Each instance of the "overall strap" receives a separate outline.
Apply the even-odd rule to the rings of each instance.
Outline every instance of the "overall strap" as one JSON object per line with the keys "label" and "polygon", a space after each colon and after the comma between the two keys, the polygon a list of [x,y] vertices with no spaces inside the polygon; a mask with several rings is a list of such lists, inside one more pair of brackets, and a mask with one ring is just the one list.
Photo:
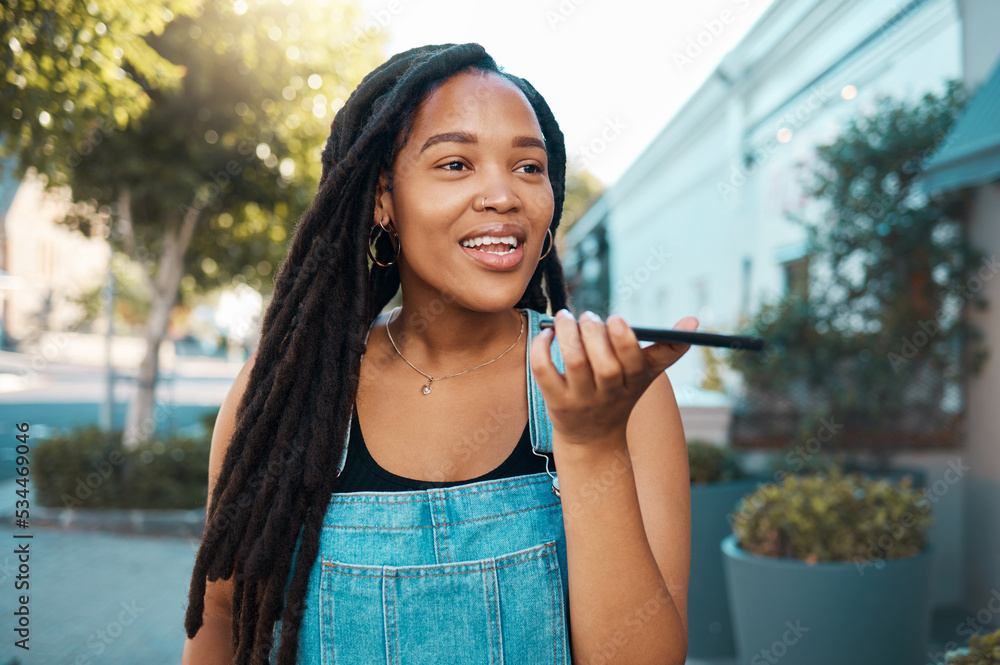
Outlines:
{"label": "overall strap", "polygon": [[[544,320],[552,321],[553,317],[549,315],[540,313],[530,308],[524,308],[529,317],[528,336],[525,361],[526,362],[530,432],[532,444],[535,451],[543,453],[552,453],[551,422],[548,415],[542,393],[534,378],[530,361],[530,353],[532,341],[540,332],[540,322]],[[565,373],[565,367],[557,339],[553,339],[550,349],[550,356],[554,365],[561,373]]]}

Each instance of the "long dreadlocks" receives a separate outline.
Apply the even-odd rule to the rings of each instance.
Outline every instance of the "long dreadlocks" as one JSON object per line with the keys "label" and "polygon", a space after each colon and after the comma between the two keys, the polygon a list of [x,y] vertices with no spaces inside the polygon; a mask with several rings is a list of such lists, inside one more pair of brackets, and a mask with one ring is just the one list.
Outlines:
{"label": "long dreadlocks", "polygon": [[[405,140],[419,103],[447,78],[465,69],[496,73],[517,85],[534,109],[545,139],[555,210],[550,226],[554,239],[563,206],[566,156],[563,136],[546,102],[527,81],[503,72],[479,44],[447,44],[417,48],[396,55],[366,76],[334,118],[322,156],[322,174],[317,195],[296,226],[287,257],[276,275],[273,297],[266,310],[257,356],[238,407],[233,434],[214,490],[192,576],[185,620],[186,634],[193,639],[202,625],[206,580],[233,579],[232,646],[237,665],[268,661],[276,621],[282,620],[278,665],[294,665],[309,574],[318,554],[322,521],[339,478],[331,471],[340,457],[358,386],[366,332],[400,286],[397,263],[388,267],[370,266],[366,248],[373,221],[376,186],[381,171],[391,175],[393,162]],[[556,247],[552,247],[535,271],[518,305],[542,312],[567,307],[566,286]],[[300,538],[292,577],[293,544]]]}

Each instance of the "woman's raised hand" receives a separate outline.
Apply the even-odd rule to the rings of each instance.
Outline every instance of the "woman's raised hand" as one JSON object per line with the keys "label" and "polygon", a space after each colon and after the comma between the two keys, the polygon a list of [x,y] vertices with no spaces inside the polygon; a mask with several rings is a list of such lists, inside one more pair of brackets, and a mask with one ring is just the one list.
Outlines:
{"label": "woman's raised hand", "polygon": [[[553,328],[543,329],[533,341],[529,356],[533,373],[545,400],[554,431],[562,441],[583,445],[619,433],[623,436],[628,419],[634,406],[651,383],[689,349],[691,345],[674,343],[655,343],[641,348],[634,333],[621,316],[609,316],[605,325],[595,313],[585,311],[577,322],[568,310],[562,309],[555,314]],[[560,373],[551,360],[550,347],[555,336],[565,363],[565,373]],[[674,325],[675,329],[694,331],[698,325],[696,317],[686,316]]]}

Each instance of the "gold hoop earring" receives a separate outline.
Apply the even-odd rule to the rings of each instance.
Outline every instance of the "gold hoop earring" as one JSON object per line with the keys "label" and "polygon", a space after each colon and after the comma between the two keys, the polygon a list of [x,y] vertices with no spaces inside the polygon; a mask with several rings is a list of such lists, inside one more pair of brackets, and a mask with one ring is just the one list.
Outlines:
{"label": "gold hoop earring", "polygon": [[547,229],[547,234],[550,241],[550,245],[548,250],[538,258],[540,262],[551,250],[554,243],[551,228]]}
{"label": "gold hoop earring", "polygon": [[[387,229],[382,222],[386,218],[382,217],[377,226],[372,226],[369,236],[368,254],[374,263],[382,267],[387,267],[393,265],[398,258],[401,247],[399,241],[398,234],[392,226],[390,221],[390,225]],[[380,263],[373,252],[373,247],[380,237],[388,232],[391,234],[391,243],[395,248],[395,254],[392,261],[388,263]],[[379,236],[373,240],[372,235],[377,227],[380,229]]]}

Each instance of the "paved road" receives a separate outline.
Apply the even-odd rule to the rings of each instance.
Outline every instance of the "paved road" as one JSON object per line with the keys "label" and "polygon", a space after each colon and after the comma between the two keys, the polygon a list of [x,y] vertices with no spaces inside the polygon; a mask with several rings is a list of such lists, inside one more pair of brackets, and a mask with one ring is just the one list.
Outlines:
{"label": "paved road", "polygon": [[[6,518],[0,528],[0,664],[6,665],[13,655],[21,665],[179,665],[185,637],[183,619],[187,604],[187,593],[197,545],[197,539],[141,537],[91,532],[68,531],[52,528],[15,529]],[[14,646],[15,611],[22,591],[14,589],[19,565],[14,549],[22,543],[29,542],[29,652]],[[30,540],[13,537],[23,533],[33,533]]]}

